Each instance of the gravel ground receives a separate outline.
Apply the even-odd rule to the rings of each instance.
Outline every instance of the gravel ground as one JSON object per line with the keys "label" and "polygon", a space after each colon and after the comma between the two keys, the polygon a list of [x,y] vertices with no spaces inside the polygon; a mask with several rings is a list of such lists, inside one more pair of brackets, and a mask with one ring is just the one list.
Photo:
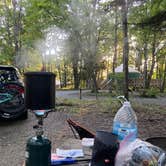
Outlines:
{"label": "gravel ground", "polygon": [[[34,130],[31,128],[37,123],[36,119],[32,113],[29,113],[29,117],[27,120],[23,120],[0,122],[0,166],[21,166],[23,161],[25,158],[25,148],[26,142],[29,138],[35,134]],[[68,127],[65,121],[67,117],[67,114],[62,112],[53,112],[49,114],[47,119],[45,119],[44,124],[45,133],[52,142],[53,146],[52,144],[53,150],[56,145],[55,143],[61,142],[64,139],[68,137],[68,134],[65,133],[68,131]]]}
{"label": "gravel ground", "polygon": [[[49,114],[47,119],[45,119],[44,125],[45,131],[45,135],[51,140],[52,144],[52,152],[65,140],[70,137],[73,137],[72,133],[70,129],[66,123],[66,119],[70,117],[75,120],[87,127],[95,131],[98,130],[105,130],[112,131],[112,124],[114,115],[110,112],[104,113],[106,112],[96,111],[96,106],[90,106],[87,111],[83,111],[79,114],[72,112],[67,109],[59,112],[53,112]],[[36,123],[36,119],[34,115],[29,112],[29,118],[26,120],[8,121],[0,122],[0,166],[21,166],[23,161],[25,158],[25,148],[27,139],[34,135],[34,131],[32,128]],[[162,135],[166,136],[166,113],[154,113],[150,114],[142,112],[136,110],[138,117],[139,138],[144,138],[152,136],[157,136]],[[155,103],[164,107],[166,106],[166,98],[160,98],[151,100],[147,99],[148,100],[144,100],[137,98],[133,99],[137,101],[141,104],[148,103]],[[69,92],[69,94],[65,96],[69,96],[73,96]]]}

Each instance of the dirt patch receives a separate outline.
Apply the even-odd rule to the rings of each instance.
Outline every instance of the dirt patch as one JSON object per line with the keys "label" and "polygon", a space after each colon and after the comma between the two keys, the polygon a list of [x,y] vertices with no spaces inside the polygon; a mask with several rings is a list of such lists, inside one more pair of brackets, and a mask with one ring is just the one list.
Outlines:
{"label": "dirt patch", "polygon": [[[65,140],[69,138],[74,138],[73,134],[66,122],[66,118],[71,118],[76,121],[93,131],[99,130],[103,130],[112,131],[112,125],[115,112],[111,111],[105,111],[100,108],[94,103],[87,106],[83,105],[79,106],[77,105],[73,111],[73,107],[64,107],[58,111],[50,113],[44,123],[45,135],[51,140],[52,144],[52,152]],[[21,166],[23,161],[25,158],[25,148],[27,139],[34,135],[34,132],[32,128],[33,125],[36,124],[36,120],[33,114],[29,112],[29,118],[24,121],[4,122],[0,122],[0,161],[1,161],[0,165],[5,166]],[[139,137],[142,139],[149,137],[156,136],[166,136],[166,113],[161,111],[156,112],[154,111],[150,112],[145,110],[139,110],[135,109],[138,119],[138,125]],[[78,109],[80,111],[74,111]],[[159,108],[162,110],[162,107]]]}

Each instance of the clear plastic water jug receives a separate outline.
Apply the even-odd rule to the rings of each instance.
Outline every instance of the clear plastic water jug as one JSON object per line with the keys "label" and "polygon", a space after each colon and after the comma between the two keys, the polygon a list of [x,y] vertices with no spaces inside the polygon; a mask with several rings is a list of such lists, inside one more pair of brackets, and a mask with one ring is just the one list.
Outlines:
{"label": "clear plastic water jug", "polygon": [[118,135],[118,139],[121,141],[122,140],[126,137],[128,136],[131,139],[129,140],[133,140],[137,138],[137,118],[135,113],[131,106],[130,102],[126,101],[127,102],[124,102],[122,107],[119,109],[114,118],[113,125],[113,133]]}

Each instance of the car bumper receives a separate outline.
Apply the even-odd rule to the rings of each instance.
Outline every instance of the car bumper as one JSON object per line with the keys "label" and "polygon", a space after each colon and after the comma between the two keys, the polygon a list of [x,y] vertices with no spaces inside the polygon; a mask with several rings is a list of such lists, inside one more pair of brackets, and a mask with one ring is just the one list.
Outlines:
{"label": "car bumper", "polygon": [[8,113],[0,111],[0,119],[15,119],[21,117],[21,115],[22,115],[28,110],[24,109],[23,111],[15,113]]}

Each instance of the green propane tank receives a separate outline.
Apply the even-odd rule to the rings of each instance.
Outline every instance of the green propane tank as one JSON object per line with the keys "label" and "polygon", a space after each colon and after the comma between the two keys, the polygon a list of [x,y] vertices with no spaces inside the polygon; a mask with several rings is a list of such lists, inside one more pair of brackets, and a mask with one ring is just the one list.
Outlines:
{"label": "green propane tank", "polygon": [[42,136],[37,136],[30,138],[27,143],[26,148],[26,166],[51,166],[51,141],[49,141],[46,137]]}

